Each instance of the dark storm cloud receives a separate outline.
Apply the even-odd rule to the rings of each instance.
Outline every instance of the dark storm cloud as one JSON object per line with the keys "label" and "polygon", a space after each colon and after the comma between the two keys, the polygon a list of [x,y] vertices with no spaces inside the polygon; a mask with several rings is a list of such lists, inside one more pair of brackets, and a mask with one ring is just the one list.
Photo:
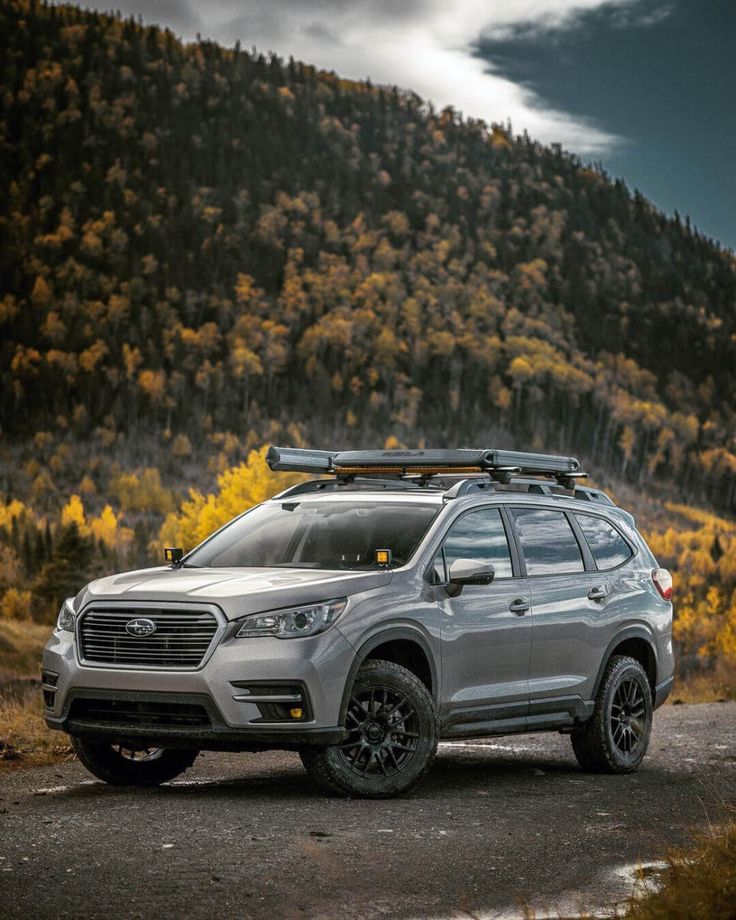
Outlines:
{"label": "dark storm cloud", "polygon": [[701,230],[735,248],[736,238],[736,122],[731,111],[736,93],[736,6],[732,0],[681,0],[664,4],[638,3],[618,8],[604,6],[581,13],[569,27],[538,32],[522,25],[501,38],[486,37],[476,43],[475,52],[494,72],[529,90],[535,97],[580,118],[595,116],[610,132],[630,138],[630,143],[602,153],[604,164],[613,175],[620,175],[665,209],[690,215]]}

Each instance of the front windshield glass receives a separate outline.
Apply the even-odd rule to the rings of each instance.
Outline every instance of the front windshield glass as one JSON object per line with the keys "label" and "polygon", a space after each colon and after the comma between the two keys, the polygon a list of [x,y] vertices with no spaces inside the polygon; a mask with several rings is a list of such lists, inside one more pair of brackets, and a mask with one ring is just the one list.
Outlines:
{"label": "front windshield glass", "polygon": [[375,553],[376,549],[390,549],[392,556],[391,565],[395,567],[407,563],[438,512],[439,505],[390,502],[336,502],[285,501],[266,503],[256,507],[233,522],[187,558],[185,565],[203,567],[294,567],[324,569],[376,569]]}

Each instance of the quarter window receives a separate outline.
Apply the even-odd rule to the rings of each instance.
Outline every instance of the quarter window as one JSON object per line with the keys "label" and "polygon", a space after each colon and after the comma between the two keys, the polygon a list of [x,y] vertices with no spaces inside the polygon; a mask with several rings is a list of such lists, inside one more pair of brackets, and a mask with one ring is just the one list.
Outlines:
{"label": "quarter window", "polygon": [[495,571],[495,579],[513,577],[512,563],[506,534],[500,510],[492,508],[485,508],[465,514],[453,524],[444,542],[444,554],[447,570],[455,559],[473,559],[493,566]]}
{"label": "quarter window", "polygon": [[568,520],[562,512],[535,508],[518,508],[511,509],[519,536],[528,575],[557,574],[584,571],[584,565],[579,545]]}
{"label": "quarter window", "polygon": [[608,570],[617,567],[631,557],[632,552],[629,546],[615,527],[603,518],[582,514],[576,514],[575,516],[589,546],[594,559],[599,570]]}

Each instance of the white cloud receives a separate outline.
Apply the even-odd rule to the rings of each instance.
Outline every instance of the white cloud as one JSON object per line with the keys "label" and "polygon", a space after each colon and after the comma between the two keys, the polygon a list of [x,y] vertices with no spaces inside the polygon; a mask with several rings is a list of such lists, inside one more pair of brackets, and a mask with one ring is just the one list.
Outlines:
{"label": "white cloud", "polygon": [[530,90],[500,75],[474,54],[473,47],[480,37],[502,37],[522,27],[526,34],[573,26],[582,12],[603,6],[631,7],[637,0],[400,0],[209,0],[205,3],[192,0],[125,0],[115,5],[125,13],[141,14],[146,21],[167,25],[189,40],[197,33],[230,46],[239,40],[244,48],[254,47],[311,63],[352,79],[370,78],[374,83],[395,85],[412,90],[440,107],[450,105],[467,115],[498,123],[510,119],[516,132],[527,130],[532,137],[546,143],[558,142],[582,155],[602,155],[623,141],[587,120],[548,107]]}

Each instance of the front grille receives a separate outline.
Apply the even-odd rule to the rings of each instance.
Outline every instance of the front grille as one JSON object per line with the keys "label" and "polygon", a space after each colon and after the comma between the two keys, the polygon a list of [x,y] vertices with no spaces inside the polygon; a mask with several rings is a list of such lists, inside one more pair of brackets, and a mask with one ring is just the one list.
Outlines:
{"label": "front grille", "polygon": [[204,706],[192,704],[81,698],[72,701],[68,719],[80,727],[86,724],[100,725],[173,728],[178,727],[211,727],[211,720]]}
{"label": "front grille", "polygon": [[[141,608],[115,609],[95,609],[82,613],[79,626],[80,655],[85,662],[132,667],[195,669],[200,665],[208,650],[219,625],[214,615],[208,611],[196,610],[191,611]],[[155,625],[155,632],[148,636],[131,635],[125,626],[137,619],[151,620]]]}

